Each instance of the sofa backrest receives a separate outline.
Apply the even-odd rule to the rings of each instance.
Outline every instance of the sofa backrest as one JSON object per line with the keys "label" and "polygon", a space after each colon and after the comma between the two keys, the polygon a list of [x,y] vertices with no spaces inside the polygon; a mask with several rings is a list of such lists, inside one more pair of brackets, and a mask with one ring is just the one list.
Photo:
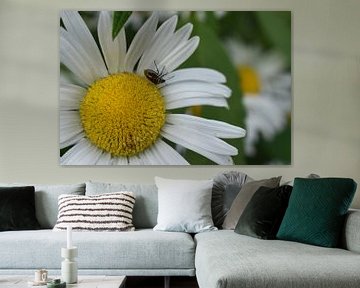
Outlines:
{"label": "sofa backrest", "polygon": [[96,195],[105,193],[125,191],[130,191],[134,193],[136,197],[135,205],[133,212],[133,223],[136,229],[143,228],[153,228],[157,224],[158,204],[158,195],[157,188],[155,184],[140,184],[118,183],[113,183],[91,182],[91,181],[86,183],[86,195]]}
{"label": "sofa backrest", "polygon": [[52,229],[55,225],[57,220],[58,212],[58,197],[62,194],[85,195],[85,183],[77,184],[68,184],[52,185],[13,183],[0,183],[0,186],[7,187],[32,186],[34,186],[35,190],[35,202],[36,216],[41,228],[46,229]]}

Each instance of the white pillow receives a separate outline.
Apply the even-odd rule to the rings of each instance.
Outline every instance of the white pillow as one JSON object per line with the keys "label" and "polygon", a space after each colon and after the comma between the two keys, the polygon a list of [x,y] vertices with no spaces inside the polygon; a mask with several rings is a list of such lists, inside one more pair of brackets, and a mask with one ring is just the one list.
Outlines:
{"label": "white pillow", "polygon": [[194,233],[217,230],[213,222],[211,212],[211,204],[213,180],[204,180],[200,181],[196,180],[184,180],[166,179],[158,177],[155,177],[155,182],[158,189],[158,211],[157,224],[154,228],[154,230],[183,232]]}

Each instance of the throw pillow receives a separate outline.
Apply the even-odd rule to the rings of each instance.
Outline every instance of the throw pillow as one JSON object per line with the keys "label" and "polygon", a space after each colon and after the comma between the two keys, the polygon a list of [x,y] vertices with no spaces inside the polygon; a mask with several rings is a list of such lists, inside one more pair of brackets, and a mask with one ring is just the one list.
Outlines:
{"label": "throw pillow", "polygon": [[346,178],[326,178],[312,179],[296,178],[294,182],[294,187],[289,201],[289,205],[277,235],[277,239],[295,241],[319,246],[330,247],[336,247],[339,241],[344,220],[346,214],[354,196],[357,184],[352,179]]}
{"label": "throw pillow", "polygon": [[219,174],[214,178],[214,182],[212,190],[212,204],[211,202],[213,222],[216,227],[221,228],[225,218],[233,202],[241,188],[243,184],[252,180],[247,174],[241,172],[235,171],[227,171]]}
{"label": "throw pillow", "polygon": [[243,185],[241,189],[232,204],[231,207],[224,220],[223,229],[234,230],[237,223],[242,213],[252,197],[258,189],[262,186],[272,188],[278,187],[282,176],[272,178],[254,181],[249,182]]}
{"label": "throw pillow", "polygon": [[292,189],[292,186],[286,185],[276,188],[260,187],[255,193],[246,207],[237,224],[235,230],[236,233],[262,239],[275,239],[277,233],[286,210]]}
{"label": "throw pillow", "polygon": [[157,188],[155,184],[143,184],[121,183],[113,183],[91,182],[86,182],[86,195],[97,195],[105,193],[109,193],[119,191],[130,191],[134,193],[136,200],[134,207],[133,214],[133,223],[136,229],[151,228],[155,226],[157,222],[158,208],[158,195]]}
{"label": "throw pillow", "polygon": [[214,227],[211,215],[211,193],[213,184],[213,180],[198,181],[196,180],[178,180],[155,177],[155,182],[158,189],[158,200],[159,210],[157,220],[157,224],[154,228],[154,230],[195,233],[207,231],[216,230],[216,227]]}
{"label": "throw pillow", "polygon": [[74,231],[133,231],[134,229],[132,222],[132,213],[135,201],[135,198],[132,192],[119,192],[115,193],[108,193],[100,195],[90,196],[82,196],[66,195],[66,194],[59,196],[59,210],[58,219],[54,229],[55,231],[64,230],[70,225]]}
{"label": "throw pillow", "polygon": [[33,186],[26,186],[24,187],[0,187],[0,231],[25,230],[30,230],[39,229],[40,226],[36,218],[35,209],[35,201],[34,190],[35,190]]}

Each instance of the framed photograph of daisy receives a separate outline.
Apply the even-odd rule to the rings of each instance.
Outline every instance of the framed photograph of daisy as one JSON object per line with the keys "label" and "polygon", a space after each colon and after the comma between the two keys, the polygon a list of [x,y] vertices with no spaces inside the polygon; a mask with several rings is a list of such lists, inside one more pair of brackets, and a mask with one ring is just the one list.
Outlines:
{"label": "framed photograph of daisy", "polygon": [[84,11],[63,10],[60,14],[60,98],[59,102],[60,126],[60,165],[290,165],[291,161],[291,114],[292,110],[291,75],[291,13],[286,11]]}

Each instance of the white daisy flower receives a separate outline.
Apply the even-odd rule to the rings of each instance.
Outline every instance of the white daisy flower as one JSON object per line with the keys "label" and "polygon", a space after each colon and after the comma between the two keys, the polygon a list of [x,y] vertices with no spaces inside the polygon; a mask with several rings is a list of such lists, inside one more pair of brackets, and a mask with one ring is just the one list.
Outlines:
{"label": "white daisy flower", "polygon": [[255,155],[256,150],[255,146],[261,135],[269,142],[279,132],[285,128],[291,109],[291,77],[290,73],[284,72],[284,62],[280,55],[271,52],[267,53],[262,52],[259,48],[249,47],[233,42],[229,42],[228,45],[229,50],[237,67],[238,71],[241,88],[243,95],[243,101],[247,115],[245,120],[247,132],[247,136],[245,140],[245,153],[249,156]]}
{"label": "white daisy flower", "polygon": [[203,68],[192,68],[175,70],[196,50],[200,38],[196,36],[189,38],[193,28],[190,22],[176,31],[177,19],[176,15],[168,19],[158,28],[158,13],[153,13],[139,30],[127,49],[125,29],[122,29],[116,38],[112,41],[112,17],[110,12],[101,11],[97,27],[101,52],[80,14],[74,11],[62,11],[61,16],[65,28],[60,28],[60,60],[79,80],[83,85],[60,83],[60,148],[72,146],[60,159],[61,165],[185,165],[190,164],[165,141],[181,145],[198,153],[219,164],[233,164],[231,156],[237,155],[238,150],[219,138],[239,138],[245,135],[244,129],[219,121],[182,114],[172,114],[169,110],[196,105],[208,105],[222,107],[227,107],[227,99],[231,94],[231,90],[223,84],[226,80],[222,74],[214,70]]}

